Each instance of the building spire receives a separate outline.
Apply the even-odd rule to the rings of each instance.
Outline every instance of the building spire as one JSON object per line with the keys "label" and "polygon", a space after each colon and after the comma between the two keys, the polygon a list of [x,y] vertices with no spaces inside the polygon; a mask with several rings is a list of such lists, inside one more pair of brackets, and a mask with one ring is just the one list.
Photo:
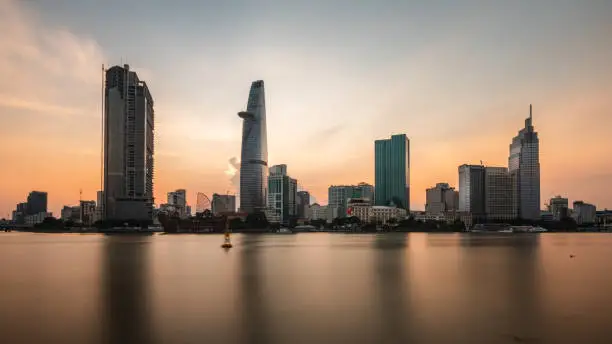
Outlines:
{"label": "building spire", "polygon": [[531,121],[532,118],[532,104],[530,104],[529,117]]}

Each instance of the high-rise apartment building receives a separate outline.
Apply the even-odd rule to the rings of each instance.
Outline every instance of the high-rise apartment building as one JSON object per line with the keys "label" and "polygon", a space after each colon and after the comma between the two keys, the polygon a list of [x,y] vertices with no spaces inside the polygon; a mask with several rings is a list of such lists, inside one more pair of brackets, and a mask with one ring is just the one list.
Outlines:
{"label": "high-rise apartment building", "polygon": [[565,218],[569,216],[568,210],[569,204],[568,199],[560,196],[555,197],[550,199],[549,206],[554,220],[558,221]]}
{"label": "high-rise apartment building", "polygon": [[33,191],[28,194],[27,200],[27,215],[32,215],[40,213],[47,213],[47,205],[48,201],[47,192]]}
{"label": "high-rise apartment building", "polygon": [[267,141],[266,115],[264,83],[261,79],[252,83],[250,91],[246,110],[238,114],[243,120],[240,175],[240,211],[250,213],[266,211],[267,192],[268,160]]}
{"label": "high-rise apartment building", "polygon": [[177,189],[177,190],[170,192],[167,193],[167,204],[172,205],[176,207],[185,208],[187,204],[186,197],[186,190],[184,189]]}
{"label": "high-rise apartment building", "polygon": [[172,205],[178,213],[180,217],[187,217],[191,214],[188,214],[187,210],[186,189],[178,189],[167,193],[167,205]]}
{"label": "high-rise apartment building", "polygon": [[470,213],[473,217],[484,218],[485,214],[485,168],[481,165],[469,165],[465,164],[458,167],[459,177],[459,211],[461,212]]}
{"label": "high-rise apartment building", "polygon": [[535,132],[532,122],[532,108],[530,104],[529,116],[525,121],[525,127],[519,131],[518,135],[514,137],[510,146],[509,162],[508,165],[512,181],[513,195],[513,206],[518,217],[523,219],[536,220],[540,219],[540,175],[539,152],[539,141],[537,132]]}
{"label": "high-rise apartment building", "polygon": [[513,207],[512,190],[512,183],[510,175],[506,167],[485,167],[485,177],[484,181],[485,197],[485,214],[488,221],[511,220],[517,217]]}
{"label": "high-rise apartment building", "polygon": [[145,221],[152,220],[153,212],[154,129],[154,103],[146,83],[138,78],[126,63],[123,67],[115,66],[106,70],[104,114],[104,204],[102,205],[106,220],[136,220]]}
{"label": "high-rise apartment building", "polygon": [[305,218],[306,214],[307,207],[310,205],[310,195],[308,191],[298,191],[297,194],[297,206],[298,218]]}
{"label": "high-rise apartment building", "polygon": [[214,215],[217,215],[221,213],[228,212],[232,212],[232,213],[236,211],[236,195],[222,195],[215,193],[212,198],[211,205],[211,210]]}
{"label": "high-rise apartment building", "polygon": [[297,217],[297,205],[296,201],[297,197],[297,180],[292,178],[287,175],[287,165],[277,165],[270,168],[270,174],[268,177],[268,203],[267,216],[269,222],[275,222],[284,224],[288,224],[292,217]]}
{"label": "high-rise apartment building", "polygon": [[574,201],[573,204],[573,216],[577,224],[591,224],[595,223],[596,219],[596,206],[592,204],[586,203],[582,201]]}
{"label": "high-rise apartment building", "polygon": [[425,210],[427,214],[440,214],[458,211],[459,193],[452,187],[450,187],[448,183],[437,183],[435,187],[426,189],[426,201]]}
{"label": "high-rise apartment building", "polygon": [[393,204],[398,207],[408,209],[410,205],[409,188],[410,180],[409,176],[410,166],[410,157],[409,140],[404,133],[399,135],[392,135],[390,139],[376,140],[375,143],[375,201],[376,205],[388,205]]}
{"label": "high-rise apartment building", "polygon": [[89,226],[93,224],[95,220],[96,212],[96,202],[92,200],[93,201],[80,201],[79,210],[79,222],[85,225]]}

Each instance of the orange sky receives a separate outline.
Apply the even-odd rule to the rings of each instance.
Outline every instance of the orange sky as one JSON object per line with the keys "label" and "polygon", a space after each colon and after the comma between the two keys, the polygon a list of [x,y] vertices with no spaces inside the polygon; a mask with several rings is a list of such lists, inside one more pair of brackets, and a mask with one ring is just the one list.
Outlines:
{"label": "orange sky", "polygon": [[[160,52],[158,45],[147,46],[147,36],[130,58],[130,65],[149,86],[155,100],[156,122],[155,185],[156,203],[165,202],[165,193],[177,188],[188,189],[188,202],[195,204],[195,192],[214,193],[237,192],[228,177],[229,159],[240,155],[241,120],[235,114],[245,106],[251,80],[265,79],[268,120],[269,165],[287,163],[289,173],[321,203],[326,203],[328,185],[373,182],[373,140],[404,132],[411,139],[411,208],[424,209],[425,189],[443,181],[457,186],[457,165],[482,161],[487,165],[506,166],[510,140],[522,126],[531,102],[534,106],[534,125],[540,136],[541,186],[543,202],[558,194],[612,209],[612,140],[609,133],[612,123],[611,48],[603,29],[592,17],[589,25],[577,21],[574,32],[554,35],[545,30],[563,23],[542,24],[541,30],[506,38],[504,45],[492,46],[485,33],[466,23],[415,47],[380,41],[356,55],[352,44],[311,49],[306,37],[266,30],[257,33],[263,44],[236,49],[232,42],[204,51],[199,45],[186,43]],[[0,217],[6,217],[33,189],[49,192],[49,208],[58,216],[61,206],[77,204],[81,188],[85,199],[94,199],[100,184],[100,63],[120,64],[123,51],[109,42],[93,19],[91,24],[59,20],[60,14],[13,0],[0,1],[0,105]],[[339,35],[350,38],[350,30],[339,24]],[[181,26],[166,29],[179,37]],[[287,42],[298,38],[304,40],[292,45]]]}

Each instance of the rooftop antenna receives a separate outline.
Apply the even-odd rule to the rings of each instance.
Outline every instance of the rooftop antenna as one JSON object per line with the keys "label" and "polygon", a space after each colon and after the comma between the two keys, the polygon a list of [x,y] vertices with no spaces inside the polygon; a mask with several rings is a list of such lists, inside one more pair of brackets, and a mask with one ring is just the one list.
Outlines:
{"label": "rooftop antenna", "polygon": [[532,118],[532,104],[530,104],[529,117],[531,120]]}
{"label": "rooftop antenna", "polygon": [[104,129],[105,125],[104,102],[105,78],[105,67],[102,63],[101,76],[101,133],[101,140],[100,155],[101,153],[100,161],[101,163],[100,168],[101,172],[100,179],[100,190],[104,190],[103,183],[104,185]]}

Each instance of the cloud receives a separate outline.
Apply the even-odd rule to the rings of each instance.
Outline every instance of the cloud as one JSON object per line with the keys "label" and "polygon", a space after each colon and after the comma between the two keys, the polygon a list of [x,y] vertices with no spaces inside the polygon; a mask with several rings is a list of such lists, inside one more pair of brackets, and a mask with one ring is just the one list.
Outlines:
{"label": "cloud", "polygon": [[[0,107],[16,110],[28,110],[48,114],[66,115],[89,114],[93,116],[99,115],[101,78],[101,64],[105,59],[101,48],[93,39],[77,35],[63,28],[55,27],[44,27],[35,14],[24,3],[12,0],[2,0],[0,4],[0,30],[3,34],[0,49],[0,82]],[[4,116],[4,112],[0,112],[0,116]]]}
{"label": "cloud", "polygon": [[230,158],[228,162],[229,162],[228,168],[225,172],[226,175],[230,176],[230,182],[233,188],[234,192],[238,193],[240,188],[240,163],[236,157],[231,157],[233,158]]}
{"label": "cloud", "polygon": [[[19,154],[12,153],[10,149],[0,150],[0,161],[10,161],[10,167],[0,170],[0,188],[3,192],[0,207],[2,213],[8,212],[33,189],[40,189],[50,192],[50,210],[56,214],[63,204],[75,204],[74,193],[83,188],[85,198],[95,199],[95,192],[99,187],[100,159],[99,154],[83,154],[83,152],[100,152],[100,121],[102,74],[101,65],[106,59],[102,49],[92,38],[73,33],[63,27],[49,25],[40,20],[31,3],[13,0],[0,0],[0,76],[0,132],[5,145],[10,142],[22,147]],[[41,174],[33,175],[33,171],[45,171]],[[41,148],[45,152],[41,157]]]}

